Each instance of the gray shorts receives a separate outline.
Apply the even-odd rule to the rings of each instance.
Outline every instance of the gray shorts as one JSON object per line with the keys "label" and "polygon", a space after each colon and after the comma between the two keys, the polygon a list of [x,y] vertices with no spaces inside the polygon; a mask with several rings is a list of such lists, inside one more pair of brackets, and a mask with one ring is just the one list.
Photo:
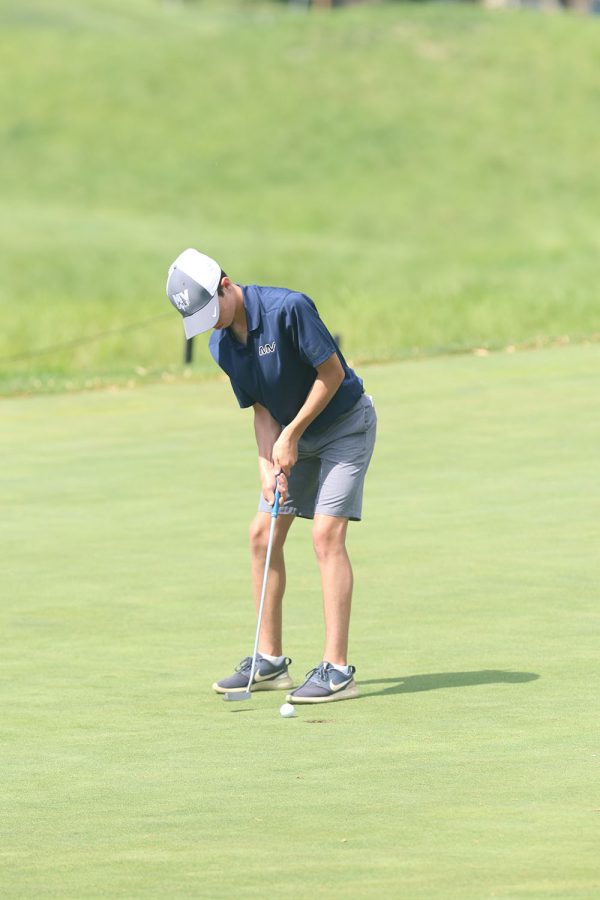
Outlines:
{"label": "gray shorts", "polygon": [[[356,521],[361,519],[363,489],[366,472],[372,455],[375,442],[377,418],[372,398],[364,393],[354,406],[327,428],[317,434],[301,437],[298,447],[298,461],[294,466],[288,479],[288,496],[280,509],[281,513],[312,519],[315,513],[346,518]],[[261,496],[258,511],[270,512],[271,508]]]}

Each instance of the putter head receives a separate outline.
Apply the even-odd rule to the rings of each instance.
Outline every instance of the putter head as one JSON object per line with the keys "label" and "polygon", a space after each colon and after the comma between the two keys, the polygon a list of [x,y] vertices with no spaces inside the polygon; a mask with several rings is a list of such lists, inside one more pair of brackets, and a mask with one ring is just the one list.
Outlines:
{"label": "putter head", "polygon": [[224,700],[229,701],[245,701],[251,699],[251,692],[247,691],[241,692],[228,692],[224,694]]}

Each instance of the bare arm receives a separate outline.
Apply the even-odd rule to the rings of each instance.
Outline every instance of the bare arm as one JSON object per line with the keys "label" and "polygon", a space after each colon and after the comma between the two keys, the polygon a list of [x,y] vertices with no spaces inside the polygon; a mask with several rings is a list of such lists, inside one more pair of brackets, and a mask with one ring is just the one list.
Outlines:
{"label": "bare arm", "polygon": [[[275,467],[273,461],[273,447],[281,432],[281,426],[261,404],[255,403],[253,407],[254,411],[254,426],[258,452],[259,472],[263,496],[268,503],[272,505],[274,500],[275,472],[279,471],[279,467]],[[280,478],[277,483],[284,500],[287,490],[287,480]]]}
{"label": "bare arm", "polygon": [[323,363],[317,367],[317,376],[302,406],[294,419],[281,431],[272,448],[272,458],[277,470],[282,469],[287,475],[297,460],[297,447],[298,441],[306,429],[325,408],[337,391],[344,379],[344,371],[338,356],[335,352]]}

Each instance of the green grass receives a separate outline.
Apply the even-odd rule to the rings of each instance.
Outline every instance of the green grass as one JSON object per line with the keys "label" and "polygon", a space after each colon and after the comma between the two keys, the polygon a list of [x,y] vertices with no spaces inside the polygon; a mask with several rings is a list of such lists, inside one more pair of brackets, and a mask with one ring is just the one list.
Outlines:
{"label": "green grass", "polygon": [[[375,395],[380,423],[379,443],[368,479],[364,522],[349,529],[356,579],[351,657],[357,668],[363,699],[279,718],[280,697],[259,695],[242,710],[212,695],[208,686],[249,649],[254,627],[249,600],[246,528],[257,499],[252,426],[222,381],[2,401],[2,661],[0,742],[3,896],[10,898],[182,897],[379,898],[596,898],[600,890],[598,863],[598,529],[599,347],[590,346],[530,353],[436,359],[363,367],[366,386]],[[318,660],[321,649],[320,595],[307,522],[298,522],[290,535],[285,647],[297,678]]]}
{"label": "green grass", "polygon": [[[116,374],[124,382],[141,367],[155,373],[180,366],[181,326],[162,293],[167,265],[183,247],[195,243],[219,258],[232,276],[244,282],[282,283],[311,294],[352,358],[381,360],[434,350],[545,341],[566,334],[576,339],[600,332],[595,286],[600,243],[597,90],[600,32],[594,19],[513,11],[499,15],[465,5],[375,5],[325,13],[293,14],[284,4],[117,2],[113,0],[23,0],[18,5],[0,2],[0,52],[9,77],[1,82],[0,186],[4,200],[0,214],[0,378],[5,390],[32,389],[51,378],[87,380]],[[29,358],[22,356],[114,329],[125,329],[99,340]],[[194,368],[201,373],[211,366],[203,349]],[[153,318],[144,328],[124,327]]]}

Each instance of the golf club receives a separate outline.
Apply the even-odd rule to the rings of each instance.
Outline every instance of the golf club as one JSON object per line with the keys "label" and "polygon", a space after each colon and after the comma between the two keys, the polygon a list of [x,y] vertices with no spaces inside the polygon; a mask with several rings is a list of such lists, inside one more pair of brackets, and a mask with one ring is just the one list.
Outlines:
{"label": "golf club", "polygon": [[276,483],[275,489],[274,500],[271,512],[271,521],[262,586],[260,601],[259,605],[255,640],[251,667],[247,691],[241,692],[230,691],[224,694],[224,699],[228,701],[243,701],[251,699],[251,687],[253,678],[255,673],[259,639],[269,568],[275,525],[279,510],[280,494]]}

